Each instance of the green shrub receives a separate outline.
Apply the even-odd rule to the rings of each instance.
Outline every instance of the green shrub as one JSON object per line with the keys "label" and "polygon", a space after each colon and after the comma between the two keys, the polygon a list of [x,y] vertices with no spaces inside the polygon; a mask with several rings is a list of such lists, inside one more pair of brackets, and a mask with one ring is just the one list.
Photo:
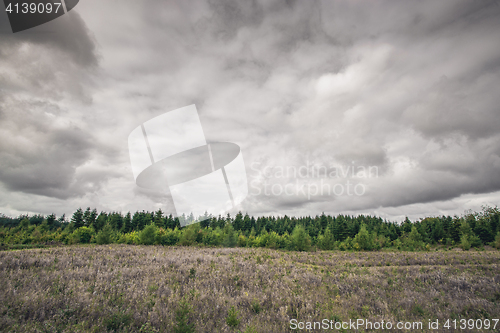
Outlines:
{"label": "green shrub", "polygon": [[194,224],[188,226],[182,230],[182,233],[180,237],[179,244],[185,246],[189,246],[195,244],[197,240],[199,228],[199,224]]}
{"label": "green shrub", "polygon": [[240,321],[240,319],[238,319],[238,311],[232,306],[229,310],[226,318],[226,322],[228,326],[232,327],[236,327],[239,325]]}
{"label": "green shrub", "polygon": [[225,237],[223,242],[223,246],[228,247],[235,247],[237,244],[237,238],[233,227],[231,226],[233,225],[226,225],[226,226],[224,229],[225,233]]}
{"label": "green shrub", "polygon": [[219,245],[218,236],[217,232],[211,228],[209,227],[203,231],[202,242],[205,245],[212,246]]}
{"label": "green shrub", "polygon": [[128,314],[120,312],[116,313],[113,313],[111,316],[104,319],[104,323],[108,331],[115,331],[119,329],[120,327],[124,327],[129,326],[132,320],[132,316],[129,314]]}
{"label": "green shrub", "polygon": [[238,240],[237,245],[240,247],[246,247],[247,243],[247,239],[246,239],[245,235],[241,234],[238,236]]}
{"label": "green shrub", "polygon": [[191,333],[195,332],[194,323],[190,323],[189,314],[191,311],[191,307],[189,303],[188,303],[186,299],[182,299],[179,303],[179,305],[175,313],[175,324],[173,328],[173,333]]}
{"label": "green shrub", "polygon": [[108,223],[97,233],[96,238],[96,242],[101,245],[104,244],[110,244],[112,241],[112,236],[113,230],[110,224]]}
{"label": "green shrub", "polygon": [[82,243],[87,244],[85,243],[90,243],[92,237],[95,233],[93,229],[85,226],[77,229],[71,234],[69,238],[71,243]]}
{"label": "green shrub", "polygon": [[300,251],[306,251],[310,249],[311,244],[311,240],[309,235],[305,229],[304,226],[300,225],[296,225],[292,233],[292,243],[295,250]]}
{"label": "green shrub", "polygon": [[177,228],[174,230],[170,229],[166,229],[160,228],[156,236],[156,243],[158,244],[170,246],[175,245],[179,242],[180,236],[179,238],[180,233],[178,229]]}
{"label": "green shrub", "polygon": [[157,227],[153,224],[148,224],[139,234],[139,238],[140,244],[149,245],[155,244],[155,240],[157,232]]}
{"label": "green shrub", "polygon": [[355,237],[353,241],[356,250],[365,250],[365,251],[373,249],[373,245],[372,238],[370,234],[367,230],[365,225],[363,224],[362,224],[358,233]]}
{"label": "green shrub", "polygon": [[265,247],[267,243],[269,238],[269,234],[266,229],[263,229],[260,233],[260,235],[255,238],[254,245],[256,247]]}
{"label": "green shrub", "polygon": [[320,249],[325,250],[331,250],[335,248],[335,238],[332,231],[327,227],[324,233],[320,234],[318,237],[317,244]]}
{"label": "green shrub", "polygon": [[128,233],[123,234],[118,238],[117,243],[126,244],[140,244],[139,235],[139,234],[137,231],[133,231]]}
{"label": "green shrub", "polygon": [[466,235],[462,235],[461,238],[461,245],[462,249],[468,251],[470,249],[471,245],[471,244],[468,239],[468,236]]}
{"label": "green shrub", "polygon": [[251,307],[253,312],[257,314],[261,312],[261,306],[259,302],[257,301],[259,300],[254,299],[251,303]]}
{"label": "green shrub", "polygon": [[148,320],[145,324],[143,324],[139,330],[139,333],[157,333],[160,331],[154,327],[152,325]]}
{"label": "green shrub", "polygon": [[258,332],[255,327],[251,326],[250,327],[249,325],[243,333],[256,333]]}

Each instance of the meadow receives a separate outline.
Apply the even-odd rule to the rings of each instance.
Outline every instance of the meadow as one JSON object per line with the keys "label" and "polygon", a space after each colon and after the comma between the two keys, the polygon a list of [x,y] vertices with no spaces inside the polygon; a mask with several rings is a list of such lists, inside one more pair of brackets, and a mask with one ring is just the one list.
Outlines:
{"label": "meadow", "polygon": [[[186,246],[141,246],[120,244],[102,245],[91,244],[0,252],[0,328],[2,332],[288,332],[302,331],[297,326],[326,319],[332,323],[360,319],[376,322],[423,322],[423,329],[384,330],[394,332],[451,332],[455,330],[443,327],[446,322],[474,319],[474,324],[490,325],[490,331],[499,332],[500,323],[493,330],[494,320],[500,318],[500,252],[487,247],[484,251],[441,250],[424,252],[379,251],[374,252],[324,251],[298,252],[260,248],[217,248]],[[335,332],[364,332],[363,328],[356,330],[351,328],[324,330]],[[439,330],[427,330],[428,321],[439,321]],[[467,327],[459,332],[478,332]],[[294,331],[290,322],[294,319],[295,327]]]}

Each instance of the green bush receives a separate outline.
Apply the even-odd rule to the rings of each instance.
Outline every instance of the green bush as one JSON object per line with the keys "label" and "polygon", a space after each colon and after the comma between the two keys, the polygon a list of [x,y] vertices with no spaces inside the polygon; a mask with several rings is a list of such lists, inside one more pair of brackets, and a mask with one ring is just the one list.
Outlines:
{"label": "green bush", "polygon": [[69,238],[71,243],[82,243],[87,244],[85,243],[90,243],[92,237],[95,233],[93,229],[85,226],[77,229],[71,234]]}
{"label": "green bush", "polygon": [[300,225],[296,225],[293,231],[291,236],[292,240],[293,248],[298,251],[306,251],[310,249],[311,244],[311,240],[309,235],[305,229],[304,226]]}
{"label": "green bush", "polygon": [[173,333],[191,333],[195,332],[194,323],[190,323],[189,315],[191,311],[191,307],[189,303],[188,303],[186,299],[182,299],[179,303],[179,305],[175,313],[175,324],[173,328]]}
{"label": "green bush", "polygon": [[96,242],[101,245],[104,244],[110,244],[112,241],[112,236],[113,230],[110,224],[108,223],[97,233],[96,238]]}
{"label": "green bush", "polygon": [[206,229],[203,232],[202,242],[204,245],[213,246],[219,245],[218,236],[217,232],[211,228],[210,227]]}
{"label": "green bush", "polygon": [[229,310],[226,318],[226,322],[228,326],[232,327],[236,327],[239,325],[240,321],[240,320],[238,317],[238,311],[232,306]]}
{"label": "green bush", "polygon": [[254,299],[251,303],[251,307],[253,312],[257,314],[259,314],[260,313],[262,309],[261,310],[261,306],[257,299]]}
{"label": "green bush", "polygon": [[365,225],[363,224],[362,224],[358,233],[355,237],[353,241],[355,249],[358,250],[363,250],[368,251],[373,249],[373,245],[372,238],[370,234],[367,230]]}
{"label": "green bush", "polygon": [[140,234],[136,231],[133,231],[125,234],[121,234],[117,241],[117,243],[124,244],[136,244],[134,245],[140,244],[139,235]]}
{"label": "green bush", "polygon": [[254,245],[256,247],[265,247],[267,243],[269,238],[269,234],[266,229],[263,229],[260,233],[260,235],[255,238]]}
{"label": "green bush", "polygon": [[335,247],[335,238],[333,232],[327,227],[324,233],[323,233],[318,236],[317,243],[318,247],[323,250],[333,250]]}
{"label": "green bush", "polygon": [[179,244],[185,246],[189,246],[195,244],[197,240],[199,230],[199,224],[192,224],[183,229],[180,237]]}
{"label": "green bush", "polygon": [[109,331],[116,331],[123,327],[129,326],[132,320],[132,316],[129,314],[119,312],[111,315],[111,316],[104,319],[104,323],[106,327]]}
{"label": "green bush", "polygon": [[139,240],[140,244],[149,245],[155,244],[155,240],[157,232],[157,227],[153,224],[148,224],[139,234]]}
{"label": "green bush", "polygon": [[237,238],[233,227],[231,226],[233,225],[226,225],[226,226],[224,229],[225,233],[225,237],[223,242],[223,246],[228,247],[235,247],[237,244]]}
{"label": "green bush", "polygon": [[245,236],[246,235],[241,234],[238,237],[238,239],[237,243],[238,247],[246,247],[247,245],[247,240]]}
{"label": "green bush", "polygon": [[468,236],[466,235],[462,235],[461,238],[461,245],[462,249],[467,251],[471,248],[471,244],[468,239]]}
{"label": "green bush", "polygon": [[179,241],[180,237],[180,233],[178,229],[173,230],[169,229],[164,229],[160,228],[156,236],[156,243],[159,244],[169,246],[176,245]]}

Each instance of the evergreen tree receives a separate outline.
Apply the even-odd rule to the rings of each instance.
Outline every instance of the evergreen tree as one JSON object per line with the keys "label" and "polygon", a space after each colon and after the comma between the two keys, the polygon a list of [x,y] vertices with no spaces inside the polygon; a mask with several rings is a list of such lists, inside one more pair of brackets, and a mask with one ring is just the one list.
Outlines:
{"label": "evergreen tree", "polygon": [[320,226],[322,231],[323,231],[327,228],[328,222],[328,220],[326,216],[323,211],[320,217]]}
{"label": "evergreen tree", "polygon": [[119,230],[122,228],[123,220],[121,213],[115,212],[108,216],[108,222],[114,230],[118,231]]}
{"label": "evergreen tree", "polygon": [[49,227],[51,230],[55,228],[56,226],[57,221],[56,220],[56,215],[54,214],[50,214],[52,215],[47,216],[47,223]]}
{"label": "evergreen tree", "polygon": [[433,218],[431,219],[433,222],[432,233],[432,238],[435,243],[442,242],[444,242],[446,238],[445,230],[444,229],[443,224],[439,219]]}
{"label": "evergreen tree", "polygon": [[132,230],[138,231],[139,229],[140,231],[139,226],[141,218],[141,213],[136,211],[133,215],[132,220]]}
{"label": "evergreen tree", "polygon": [[373,249],[373,245],[372,238],[367,229],[365,224],[362,224],[358,233],[355,237],[353,241],[354,244],[359,246],[359,249],[364,250],[371,250]]}
{"label": "evergreen tree", "polygon": [[401,226],[402,230],[406,233],[410,233],[412,229],[412,224],[408,217],[405,217],[405,219]]}
{"label": "evergreen tree", "polygon": [[461,220],[457,217],[455,217],[452,222],[450,233],[450,236],[453,241],[457,244],[460,242],[460,232]]}
{"label": "evergreen tree", "polygon": [[162,210],[160,209],[158,209],[158,210],[154,215],[153,221],[157,227],[165,228],[165,223]]}
{"label": "evergreen tree", "polygon": [[128,233],[132,231],[132,221],[131,214],[132,213],[128,212],[123,219],[123,222],[121,232],[126,233]]}
{"label": "evergreen tree", "polygon": [[231,224],[227,224],[224,230],[225,234],[225,237],[223,242],[223,246],[228,247],[235,247],[237,244],[237,237],[234,230],[233,226]]}
{"label": "evergreen tree", "polygon": [[205,212],[206,216],[203,216],[201,221],[200,222],[200,227],[204,229],[209,227],[212,220],[208,215],[207,212]]}
{"label": "evergreen tree", "polygon": [[78,208],[73,214],[71,221],[75,229],[77,229],[83,226],[84,226],[83,211],[81,208]]}
{"label": "evergreen tree", "polygon": [[101,212],[94,223],[94,228],[96,231],[100,231],[104,226],[106,223],[108,218],[107,213],[103,212]]}
{"label": "evergreen tree", "polygon": [[236,230],[242,230],[243,224],[243,216],[241,211],[239,211],[235,217],[233,224],[233,228]]}
{"label": "evergreen tree", "polygon": [[329,227],[327,227],[324,232],[318,236],[318,246],[323,250],[330,250],[334,249],[335,245],[335,238],[333,233]]}
{"label": "evergreen tree", "polygon": [[337,241],[344,241],[348,236],[347,220],[341,215],[334,220],[333,225],[333,230],[335,237]]}
{"label": "evergreen tree", "polygon": [[249,213],[246,213],[243,219],[242,228],[243,231],[248,232],[250,231],[252,226],[251,224],[251,220],[248,214]]}
{"label": "evergreen tree", "polygon": [[95,221],[98,215],[96,209],[91,210],[88,206],[84,213],[83,218],[84,222],[84,226],[90,227]]}
{"label": "evergreen tree", "polygon": [[97,233],[96,238],[96,242],[101,245],[104,244],[110,244],[112,241],[112,236],[113,230],[110,224],[108,223],[106,223],[104,227]]}
{"label": "evergreen tree", "polygon": [[305,251],[309,250],[311,244],[311,240],[309,235],[306,231],[303,225],[297,224],[299,225],[296,225],[292,233],[291,237],[293,246],[295,250],[300,251]]}
{"label": "evergreen tree", "polygon": [[477,223],[474,231],[475,233],[480,239],[485,244],[493,241],[494,240],[494,236],[492,235],[488,229],[483,223],[483,221],[480,221],[480,223]]}

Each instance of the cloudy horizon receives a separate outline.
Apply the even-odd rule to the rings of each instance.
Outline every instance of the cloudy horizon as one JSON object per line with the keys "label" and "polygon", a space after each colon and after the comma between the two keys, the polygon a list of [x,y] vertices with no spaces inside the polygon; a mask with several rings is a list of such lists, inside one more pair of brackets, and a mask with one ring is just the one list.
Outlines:
{"label": "cloudy horizon", "polygon": [[5,16],[0,17],[0,213],[13,216],[23,213],[70,214],[80,207],[91,207],[101,211],[174,210],[171,196],[139,188],[134,182],[126,139],[133,129],[153,117],[195,103],[207,142],[232,142],[240,145],[248,176],[249,194],[237,209],[252,215],[370,214],[396,221],[440,215],[460,215],[469,209],[480,210],[482,205],[496,206],[500,201],[500,41],[500,5],[495,1],[406,1],[298,0],[248,1],[216,0],[184,2],[82,0],[70,13],[41,26],[12,35]]}

